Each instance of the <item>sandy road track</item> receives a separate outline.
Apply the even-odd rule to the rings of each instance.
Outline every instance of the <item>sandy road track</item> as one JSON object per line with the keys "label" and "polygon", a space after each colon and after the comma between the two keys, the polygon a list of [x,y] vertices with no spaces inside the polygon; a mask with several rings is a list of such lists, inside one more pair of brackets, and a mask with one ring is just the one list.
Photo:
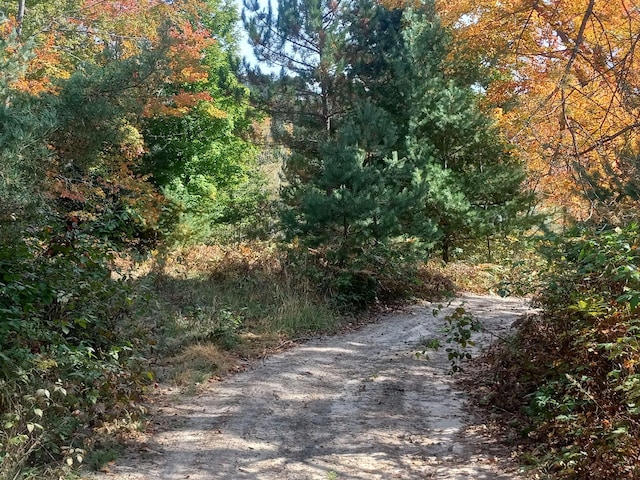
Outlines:
{"label": "sandy road track", "polygon": [[[324,479],[519,479],[506,451],[493,443],[465,403],[465,395],[448,375],[449,365],[444,351],[429,353],[428,359],[415,356],[421,340],[440,336],[446,309],[435,319],[432,313],[433,305],[425,304],[384,316],[378,321],[349,334],[318,339],[266,359],[246,371],[214,384],[199,396],[185,397],[177,404],[164,407],[157,413],[170,428],[158,434],[144,451],[130,452],[106,473],[96,475],[101,479],[134,480],[277,479],[281,480]],[[487,345],[496,333],[504,333],[516,318],[528,310],[523,300],[467,295],[454,302],[454,306],[461,302],[487,327],[478,343]]]}

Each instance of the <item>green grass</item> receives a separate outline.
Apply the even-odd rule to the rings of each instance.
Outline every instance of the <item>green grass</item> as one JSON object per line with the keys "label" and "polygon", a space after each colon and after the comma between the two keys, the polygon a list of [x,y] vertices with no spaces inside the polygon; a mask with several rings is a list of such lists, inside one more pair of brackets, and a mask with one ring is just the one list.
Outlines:
{"label": "green grass", "polygon": [[263,245],[230,247],[195,247],[174,252],[163,258],[162,268],[150,268],[154,272],[148,278],[155,284],[156,307],[147,320],[154,325],[159,360],[158,379],[183,387],[184,391],[194,391],[194,387],[212,377],[224,375],[233,368],[240,358],[257,358],[287,340],[333,330],[340,324],[340,317],[331,307],[330,300],[320,297],[303,279],[289,277],[281,266],[281,260],[275,252]]}

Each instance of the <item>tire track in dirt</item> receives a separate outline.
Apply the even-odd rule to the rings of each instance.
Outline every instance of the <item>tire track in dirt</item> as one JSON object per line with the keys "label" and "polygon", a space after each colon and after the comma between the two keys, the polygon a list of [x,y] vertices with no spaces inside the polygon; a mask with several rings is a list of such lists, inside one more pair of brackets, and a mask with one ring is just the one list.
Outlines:
{"label": "tire track in dirt", "polygon": [[527,311],[526,303],[520,299],[465,295],[433,318],[433,304],[425,303],[402,312],[383,316],[376,322],[348,334],[314,340],[256,364],[246,371],[214,384],[199,396],[182,398],[181,402],[158,411],[159,420],[173,426],[154,437],[151,448],[143,452],[130,452],[106,474],[98,474],[93,478],[118,480],[301,479],[520,479],[506,451],[494,443],[465,405],[466,397],[448,374],[449,364],[444,350],[428,353],[428,359],[415,356],[423,339],[442,336],[443,315],[462,302],[487,328],[478,338],[478,345],[488,345],[495,334],[504,334],[514,320]]}

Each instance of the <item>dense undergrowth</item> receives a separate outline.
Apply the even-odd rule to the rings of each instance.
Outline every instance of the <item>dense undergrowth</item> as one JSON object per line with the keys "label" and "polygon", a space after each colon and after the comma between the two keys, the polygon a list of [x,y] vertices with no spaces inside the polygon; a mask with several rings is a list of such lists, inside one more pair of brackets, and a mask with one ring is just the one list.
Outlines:
{"label": "dense undergrowth", "polygon": [[282,255],[270,244],[255,242],[222,246],[203,245],[177,249],[163,257],[152,261],[154,287],[158,296],[157,308],[165,320],[156,331],[161,358],[158,367],[161,380],[189,388],[213,376],[224,374],[238,358],[253,358],[263,355],[289,339],[335,328],[339,321],[338,314],[324,298],[303,278],[287,271]]}
{"label": "dense undergrowth", "polygon": [[521,321],[517,335],[492,354],[492,403],[515,415],[525,444],[523,459],[551,478],[635,478],[639,475],[634,459],[640,455],[640,377],[635,368],[640,359],[638,307],[640,300],[638,226],[625,229],[575,232],[562,238],[547,238],[543,244],[544,260],[533,254],[526,241],[505,237],[491,249],[507,263],[486,262],[490,252],[483,245],[468,246],[458,260],[445,265],[433,260],[426,266],[402,265],[376,270],[356,268],[338,270],[327,265],[316,250],[307,253],[267,241],[191,246],[153,253],[142,261],[111,251],[95,239],[76,232],[72,247],[52,252],[47,232],[20,242],[4,242],[0,255],[0,301],[4,321],[0,323],[0,456],[0,478],[72,478],[80,465],[96,469],[117,455],[117,441],[145,428],[148,395],[159,383],[186,393],[196,392],[201,385],[240,367],[245,360],[258,358],[320,332],[337,331],[359,321],[354,312],[422,298],[432,299],[457,290],[487,292],[536,290],[543,314]]}
{"label": "dense undergrowth", "polygon": [[516,423],[526,443],[523,459],[551,478],[592,479],[620,479],[640,477],[640,374],[638,368],[640,360],[640,318],[637,313],[640,302],[640,241],[637,224],[624,228],[574,231],[564,237],[547,240],[543,249],[550,266],[540,278],[542,288],[538,297],[541,313],[522,321],[514,338],[491,355],[493,403],[518,418]]}
{"label": "dense undergrowth", "polygon": [[53,471],[64,471],[83,462],[87,450],[91,448],[93,434],[111,423],[136,421],[145,410],[140,403],[145,386],[154,379],[143,355],[146,330],[134,320],[145,311],[144,292],[125,279],[114,280],[109,269],[110,256],[102,249],[90,244],[56,253],[45,252],[41,242],[33,238],[28,241],[4,243],[0,249],[0,362],[0,478],[55,478]]}
{"label": "dense undergrowth", "polygon": [[322,272],[322,265],[311,259],[303,265],[300,258],[268,242],[237,243],[224,246],[190,246],[152,255],[142,262],[111,251],[91,237],[76,236],[69,247],[53,253],[46,248],[51,239],[34,237],[22,242],[4,242],[0,255],[0,298],[3,320],[0,324],[0,457],[0,478],[56,478],[71,475],[81,465],[98,468],[116,454],[116,439],[145,428],[147,394],[159,383],[172,386],[183,392],[195,392],[200,384],[233,370],[246,359],[257,358],[319,332],[335,331],[358,321],[352,314],[365,305],[372,307],[392,300],[405,301],[413,296],[434,296],[454,288],[445,275],[425,269],[372,275],[366,271]]}

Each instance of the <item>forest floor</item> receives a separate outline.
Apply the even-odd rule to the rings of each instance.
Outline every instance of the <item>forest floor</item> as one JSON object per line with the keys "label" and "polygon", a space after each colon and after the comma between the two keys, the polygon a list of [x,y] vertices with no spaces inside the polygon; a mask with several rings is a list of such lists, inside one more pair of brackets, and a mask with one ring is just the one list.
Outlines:
{"label": "forest floor", "polygon": [[93,478],[109,480],[310,479],[521,479],[510,451],[495,439],[487,425],[487,416],[469,403],[470,391],[463,388],[455,376],[449,375],[450,365],[444,348],[418,355],[430,339],[443,338],[444,316],[461,303],[486,327],[476,340],[484,348],[509,329],[511,324],[529,309],[524,300],[487,296],[464,295],[442,310],[436,319],[432,314],[436,305],[427,302],[393,313],[383,315],[357,330],[335,336],[318,338],[249,364],[242,372],[211,383],[195,395],[180,394],[160,388],[153,406],[154,434],[141,443],[130,446],[123,457]]}

